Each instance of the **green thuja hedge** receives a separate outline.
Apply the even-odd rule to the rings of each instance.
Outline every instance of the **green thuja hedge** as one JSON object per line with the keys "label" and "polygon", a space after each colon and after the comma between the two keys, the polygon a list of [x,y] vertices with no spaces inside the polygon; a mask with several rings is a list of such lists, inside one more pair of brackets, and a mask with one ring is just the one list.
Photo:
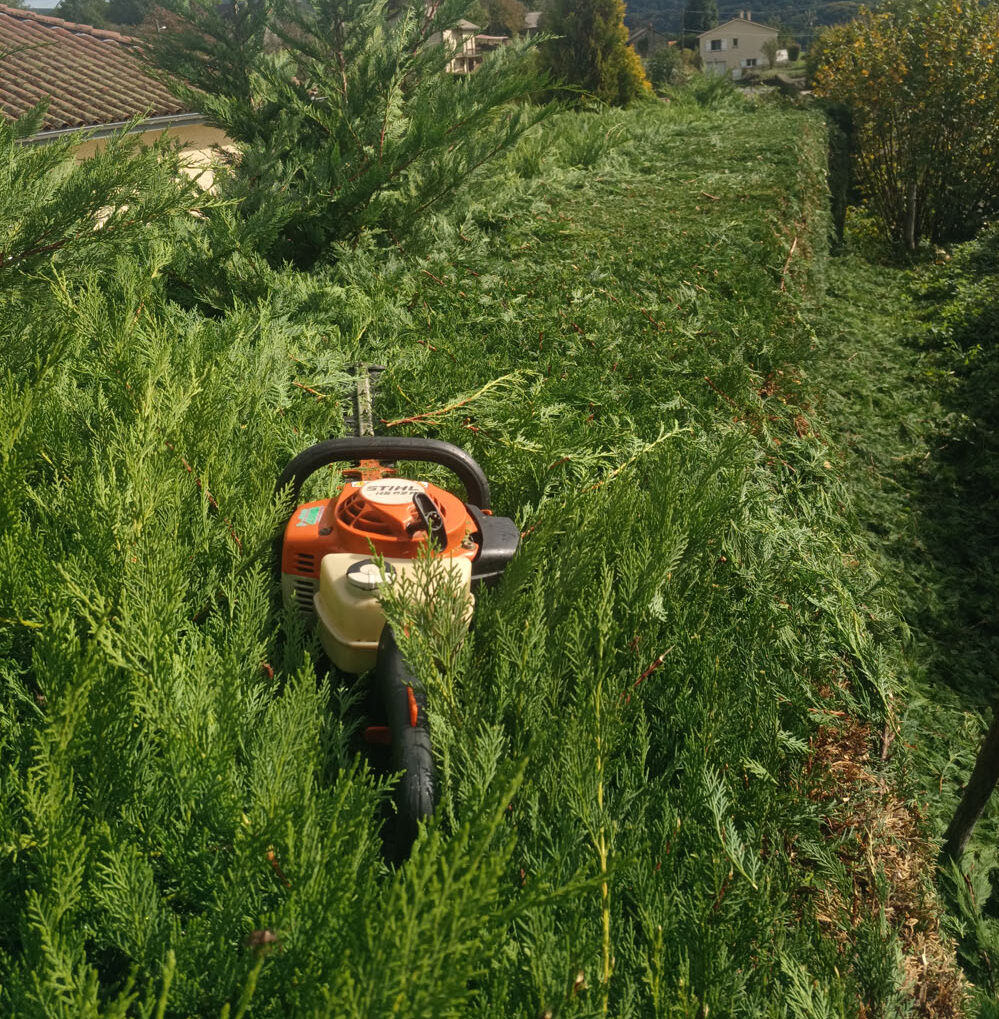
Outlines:
{"label": "green thuja hedge", "polygon": [[[87,234],[88,249],[0,272],[0,363],[5,390],[0,481],[0,901],[0,1004],[19,1016],[561,1016],[850,1015],[894,1001],[898,972],[874,986],[867,975],[894,952],[894,930],[876,925],[858,942],[834,892],[849,883],[805,768],[816,724],[843,710],[882,723],[896,652],[891,613],[851,534],[848,504],[795,370],[812,343],[801,301],[822,273],[827,224],[822,123],[803,114],[678,103],[656,110],[561,117],[533,130],[453,212],[416,224],[406,251],[363,239],[311,277],[244,259],[238,295],[224,301],[226,261],[211,275],[206,221],[183,213],[190,197],[165,174],[154,183],[169,228]],[[375,404],[382,431],[443,437],[469,448],[494,482],[494,506],[516,518],[526,535],[500,586],[480,597],[473,630],[444,673],[426,674],[443,794],[438,818],[398,870],[382,861],[380,833],[392,781],[356,754],[365,690],[327,668],[314,635],[280,608],[270,568],[271,538],[288,508],[275,502],[273,481],[294,452],[342,429],[350,363],[387,363]],[[61,162],[38,197],[58,204],[57,182],[98,171]],[[123,159],[100,204],[113,205],[134,165]],[[811,906],[817,887],[830,889],[823,917]],[[7,146],[14,166],[29,151]]]}

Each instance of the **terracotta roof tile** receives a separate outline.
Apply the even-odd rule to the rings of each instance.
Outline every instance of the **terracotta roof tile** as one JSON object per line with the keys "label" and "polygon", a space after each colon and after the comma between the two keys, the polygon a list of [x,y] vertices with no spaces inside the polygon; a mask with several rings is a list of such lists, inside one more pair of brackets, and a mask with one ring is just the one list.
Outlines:
{"label": "terracotta roof tile", "polygon": [[8,118],[20,116],[46,98],[50,100],[41,131],[88,127],[124,122],[136,116],[165,116],[189,112],[187,108],[162,85],[146,74],[139,57],[139,41],[116,32],[80,25],[24,10],[0,6],[0,112]]}

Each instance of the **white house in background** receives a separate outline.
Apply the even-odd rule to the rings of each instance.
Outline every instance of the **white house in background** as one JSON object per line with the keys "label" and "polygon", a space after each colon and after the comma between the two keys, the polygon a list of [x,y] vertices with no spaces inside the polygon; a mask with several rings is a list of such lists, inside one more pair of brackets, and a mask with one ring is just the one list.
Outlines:
{"label": "white house in background", "polygon": [[728,75],[737,80],[748,70],[756,68],[767,68],[770,64],[761,47],[768,41],[776,42],[779,33],[777,29],[753,21],[751,11],[743,11],[736,17],[699,35],[699,50],[705,71],[709,73]]}

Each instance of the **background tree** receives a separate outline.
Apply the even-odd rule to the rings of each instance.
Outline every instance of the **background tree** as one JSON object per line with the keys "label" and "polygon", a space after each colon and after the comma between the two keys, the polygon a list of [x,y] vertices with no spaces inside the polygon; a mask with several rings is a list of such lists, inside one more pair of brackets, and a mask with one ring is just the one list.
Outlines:
{"label": "background tree", "polygon": [[792,30],[782,20],[774,25],[778,28],[777,44],[777,48],[788,50],[788,59],[791,63],[795,61],[800,57],[801,48],[800,44],[796,41]]}
{"label": "background tree", "polygon": [[664,46],[654,52],[647,62],[647,70],[648,76],[653,86],[658,87],[674,84],[682,74],[682,49],[678,46]]}
{"label": "background tree", "polygon": [[61,0],[55,8],[56,16],[70,22],[101,27],[107,23],[108,0]]}
{"label": "background tree", "polygon": [[485,14],[485,21],[488,32],[495,34],[503,34],[515,37],[523,33],[525,25],[526,5],[518,0],[483,0],[482,6]]}
{"label": "background tree", "polygon": [[778,43],[776,39],[767,39],[760,47],[761,51],[768,62],[768,67],[772,69],[776,63],[778,48]]}
{"label": "background tree", "polygon": [[108,0],[106,15],[107,21],[113,24],[124,25],[138,25],[142,23],[152,8],[152,0]]}
{"label": "background tree", "polygon": [[238,203],[237,219],[225,222],[218,239],[235,231],[230,243],[261,253],[276,264],[287,260],[305,268],[331,253],[333,245],[372,230],[398,238],[418,227],[431,205],[439,207],[470,181],[481,166],[513,143],[549,111],[520,101],[544,87],[548,80],[534,68],[531,42],[514,43],[491,54],[472,76],[445,73],[452,56],[439,35],[467,13],[468,0],[444,0],[430,14],[421,0],[406,1],[389,19],[387,0],[298,0],[241,4],[222,12],[209,2],[177,0],[169,6],[181,20],[181,29],[150,38],[152,59],[171,73],[172,88],[224,130],[241,148],[226,172],[215,176],[220,197]]}
{"label": "background tree", "polygon": [[951,0],[918,0],[914,3],[892,3],[879,13],[865,12],[854,22],[822,33],[811,52],[815,93],[850,109],[855,127],[854,150],[857,181],[889,240],[914,252],[924,236],[935,242],[967,238],[999,207],[999,63],[996,59],[999,36],[999,11],[994,7]]}
{"label": "background tree", "polygon": [[719,17],[717,0],[689,0],[684,10],[684,28],[685,32],[698,34],[714,27],[718,24]]}
{"label": "background tree", "polygon": [[651,90],[638,56],[627,44],[628,32],[624,24],[624,3],[620,0],[551,0],[545,11],[544,28],[556,37],[543,44],[543,53],[553,77],[564,84],[577,87],[612,105],[625,105]]}

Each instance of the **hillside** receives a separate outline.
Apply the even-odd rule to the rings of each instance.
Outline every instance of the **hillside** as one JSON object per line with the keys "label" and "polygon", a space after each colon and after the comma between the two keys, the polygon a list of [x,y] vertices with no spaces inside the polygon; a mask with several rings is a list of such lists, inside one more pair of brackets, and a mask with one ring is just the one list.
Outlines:
{"label": "hillside", "polygon": [[[369,235],[312,275],[217,255],[199,217],[131,235],[116,257],[5,271],[0,343],[7,414],[0,464],[0,672],[2,713],[0,1011],[16,1016],[728,1016],[953,1014],[961,994],[921,877],[930,859],[920,821],[881,759],[904,659],[894,597],[858,528],[845,475],[807,381],[817,336],[808,317],[827,273],[826,133],[818,116],[744,103],[711,81],[698,94],[626,113],[565,114],[536,129],[469,191],[462,216],[430,217],[406,247]],[[273,483],[288,459],[315,440],[343,432],[352,363],[387,364],[375,404],[382,431],[444,438],[466,447],[487,470],[497,511],[516,517],[524,542],[498,588],[480,599],[470,638],[422,657],[453,666],[426,679],[443,788],[438,820],[401,868],[384,863],[379,835],[388,781],[357,754],[364,694],[326,667],[314,636],[279,608],[270,565],[272,535],[289,508],[275,503]]]}

